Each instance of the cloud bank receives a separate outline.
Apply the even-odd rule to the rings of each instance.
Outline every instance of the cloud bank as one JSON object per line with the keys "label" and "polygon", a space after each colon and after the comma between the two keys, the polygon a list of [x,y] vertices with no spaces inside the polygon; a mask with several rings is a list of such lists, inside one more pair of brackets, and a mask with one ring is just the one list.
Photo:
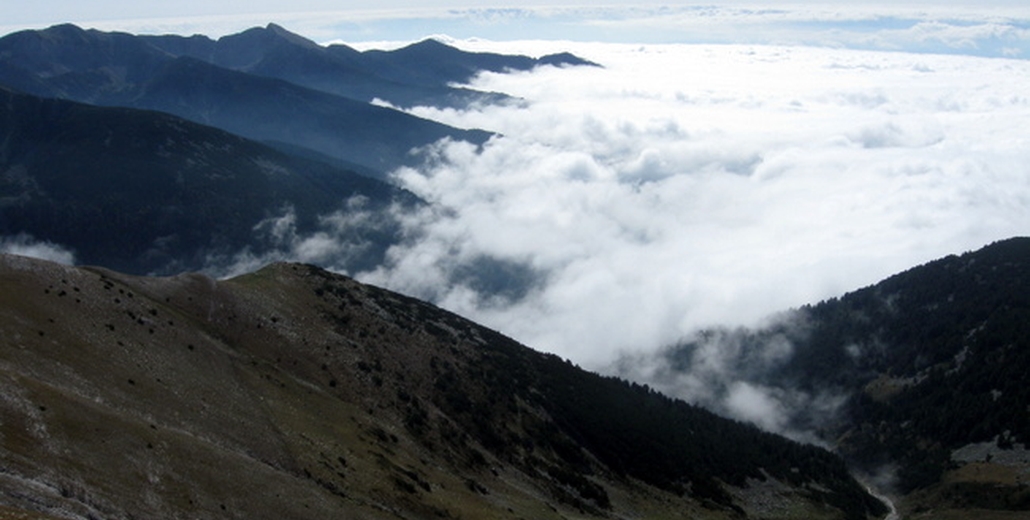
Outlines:
{"label": "cloud bank", "polygon": [[[433,204],[426,212],[404,216],[405,242],[389,251],[386,263],[375,271],[358,274],[362,279],[425,298],[498,329],[534,347],[556,352],[590,368],[605,370],[619,356],[666,346],[710,325],[751,325],[776,311],[838,295],[928,260],[1030,231],[1030,146],[1030,98],[1025,93],[1030,66],[1024,61],[767,46],[668,46],[560,45],[607,68],[541,69],[531,73],[481,76],[473,87],[510,93],[526,101],[516,106],[486,106],[462,111],[419,108],[414,113],[458,126],[484,128],[503,134],[481,148],[446,141],[425,149],[425,166],[395,172],[397,182]],[[744,416],[754,389],[739,387],[737,401]],[[552,44],[526,43],[529,53]],[[470,47],[487,49],[490,42],[467,42]]]}

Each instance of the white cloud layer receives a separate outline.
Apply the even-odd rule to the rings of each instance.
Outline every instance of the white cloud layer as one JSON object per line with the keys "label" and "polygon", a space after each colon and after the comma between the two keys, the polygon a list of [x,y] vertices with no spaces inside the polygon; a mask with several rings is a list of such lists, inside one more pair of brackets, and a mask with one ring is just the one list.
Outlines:
{"label": "white cloud layer", "polygon": [[[390,252],[390,263],[361,279],[430,299],[541,349],[556,352],[590,368],[603,369],[621,353],[656,349],[712,324],[751,324],[776,311],[841,294],[936,257],[980,247],[993,240],[1030,232],[1030,95],[1030,63],[1024,61],[767,46],[631,46],[562,44],[557,46],[603,64],[607,68],[541,69],[533,73],[483,76],[473,86],[522,96],[524,105],[456,111],[419,108],[414,113],[459,126],[484,128],[504,134],[479,150],[462,143],[442,143],[428,150],[425,168],[397,171],[397,182],[433,203],[436,207],[406,221],[408,241]],[[740,386],[733,401],[745,417],[757,391]],[[555,49],[553,43],[526,43],[522,49],[530,54]],[[519,289],[497,294],[507,276]],[[465,42],[469,48],[490,49],[493,43]]]}

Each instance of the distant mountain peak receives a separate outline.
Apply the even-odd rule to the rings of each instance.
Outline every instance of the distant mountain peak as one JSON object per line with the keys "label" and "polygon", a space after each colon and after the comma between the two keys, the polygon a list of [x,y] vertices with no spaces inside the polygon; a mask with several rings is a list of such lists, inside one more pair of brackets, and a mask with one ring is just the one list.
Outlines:
{"label": "distant mountain peak", "polygon": [[438,48],[444,47],[449,48],[453,48],[453,45],[442,36],[432,36],[410,45],[410,47],[415,47]]}
{"label": "distant mountain peak", "polygon": [[446,53],[461,54],[462,52],[457,48],[441,39],[430,37],[403,47],[393,52],[400,54],[407,54],[411,53],[424,54],[428,54],[435,57],[442,53]]}
{"label": "distant mountain peak", "polygon": [[[286,44],[306,49],[313,49],[321,51],[322,47],[313,41],[291,32],[281,26],[274,23],[270,23],[263,27],[256,27],[234,34],[221,37],[218,41],[225,51],[238,56],[247,56],[250,64],[256,63],[266,56],[270,49]],[[236,63],[233,68],[237,68],[241,65]]]}
{"label": "distant mountain peak", "polygon": [[581,58],[568,52],[562,52],[543,56],[537,60],[541,65],[566,66],[579,66],[602,67],[603,66],[595,62]]}
{"label": "distant mountain peak", "polygon": [[47,34],[74,34],[87,32],[86,30],[76,24],[70,23],[64,23],[60,24],[56,24],[37,32]]}
{"label": "distant mountain peak", "polygon": [[307,47],[322,47],[315,42],[298,34],[294,33],[275,23],[269,23],[265,28],[266,31],[291,43]]}

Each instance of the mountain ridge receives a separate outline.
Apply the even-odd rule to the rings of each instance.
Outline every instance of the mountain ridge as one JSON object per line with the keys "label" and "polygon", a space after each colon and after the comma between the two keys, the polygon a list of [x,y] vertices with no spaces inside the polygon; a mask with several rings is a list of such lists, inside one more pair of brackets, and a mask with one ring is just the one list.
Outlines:
{"label": "mountain ridge", "polygon": [[[401,112],[299,84],[268,74],[256,74],[224,67],[187,55],[177,56],[152,44],[163,40],[122,33],[108,33],[67,24],[38,31],[21,31],[0,38],[0,83],[29,94],[95,104],[165,111],[204,124],[215,126],[251,139],[275,141],[303,147],[384,173],[398,166],[418,162],[408,151],[447,138],[481,144],[492,134],[483,130],[459,129]],[[203,37],[176,41],[185,49],[204,47]],[[390,92],[393,87],[379,80],[368,83],[369,89]],[[302,63],[287,56],[278,61],[283,66]],[[283,36],[262,28],[261,33],[281,40]],[[327,55],[325,51],[301,47],[307,51]],[[269,50],[260,48],[260,58]]]}
{"label": "mountain ridge", "polygon": [[[497,333],[419,301],[301,264],[274,264],[251,274],[220,282],[194,273],[164,278],[128,277],[103,268],[77,268],[0,254],[0,280],[9,290],[0,295],[0,383],[4,416],[0,504],[21,510],[105,517],[190,515],[247,518],[255,516],[401,518],[477,516],[538,518],[690,515],[699,518],[764,517],[865,518],[883,507],[851,479],[840,460],[819,449],[794,443],[661,397],[649,389],[586,373],[555,356],[537,353]],[[632,418],[642,412],[670,431],[666,440],[649,443],[651,428]],[[582,414],[605,415],[614,422],[602,430]],[[734,453],[742,446],[753,446],[760,463]],[[687,450],[666,443],[675,437]]]}
{"label": "mountain ridge", "polygon": [[483,92],[452,86],[467,83],[478,73],[526,70],[545,65],[560,66],[599,66],[594,63],[567,53],[553,54],[536,59],[525,56],[466,52],[433,39],[427,39],[395,50],[385,51],[376,50],[358,51],[343,44],[332,44],[324,47],[271,22],[264,28],[258,27],[216,39],[192,40],[192,45],[185,45],[182,36],[141,36],[144,40],[176,56],[188,55],[222,67],[285,80],[305,87],[368,102],[381,98],[396,106],[410,107],[418,104],[459,108],[474,102],[504,102],[510,99],[504,94]]}

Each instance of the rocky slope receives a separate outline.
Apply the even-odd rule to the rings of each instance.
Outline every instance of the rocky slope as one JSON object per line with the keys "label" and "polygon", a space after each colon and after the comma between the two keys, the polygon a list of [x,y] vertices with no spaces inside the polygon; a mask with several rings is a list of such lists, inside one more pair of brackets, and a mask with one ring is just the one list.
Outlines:
{"label": "rocky slope", "polygon": [[884,509],[849,477],[841,461],[818,448],[803,446],[657,395],[649,389],[586,373],[560,359],[528,350],[497,333],[420,302],[305,265],[276,264],[252,274],[220,282],[192,273],[169,278],[133,277],[98,268],[75,268],[4,254],[0,259],[0,513],[39,518],[581,518],[865,518]]}

